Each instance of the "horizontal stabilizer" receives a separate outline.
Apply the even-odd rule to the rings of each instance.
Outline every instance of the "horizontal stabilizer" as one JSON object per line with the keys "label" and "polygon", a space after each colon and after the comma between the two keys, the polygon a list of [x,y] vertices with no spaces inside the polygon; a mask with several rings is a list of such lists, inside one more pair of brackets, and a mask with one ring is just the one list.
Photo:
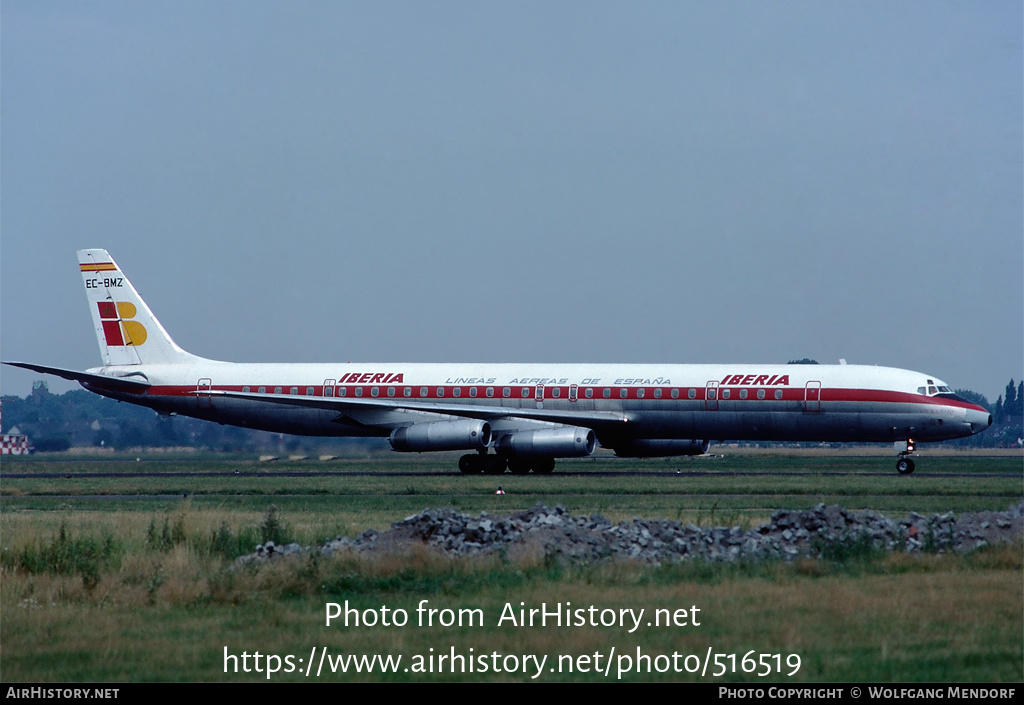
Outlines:
{"label": "horizontal stabilizer", "polygon": [[58,376],[65,379],[78,382],[84,385],[94,386],[109,390],[140,394],[145,393],[150,387],[150,383],[139,375],[135,375],[131,378],[107,376],[85,372],[21,362],[3,362],[5,364],[38,372]]}

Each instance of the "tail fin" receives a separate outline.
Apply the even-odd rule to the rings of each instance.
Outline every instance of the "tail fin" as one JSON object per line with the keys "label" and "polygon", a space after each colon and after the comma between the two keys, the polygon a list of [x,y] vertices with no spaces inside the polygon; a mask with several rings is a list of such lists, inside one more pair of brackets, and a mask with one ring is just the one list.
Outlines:
{"label": "tail fin", "polygon": [[78,259],[104,365],[126,365],[187,362],[198,359],[176,345],[108,253],[102,249],[78,250]]}

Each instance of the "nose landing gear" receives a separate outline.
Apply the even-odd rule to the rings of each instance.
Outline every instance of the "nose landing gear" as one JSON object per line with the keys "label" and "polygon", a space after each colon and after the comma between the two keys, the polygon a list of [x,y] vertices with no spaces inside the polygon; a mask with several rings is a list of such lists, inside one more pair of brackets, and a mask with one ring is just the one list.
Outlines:
{"label": "nose landing gear", "polygon": [[897,472],[901,475],[909,475],[913,473],[915,469],[915,462],[910,456],[915,452],[915,443],[912,439],[908,439],[905,444],[898,442],[895,444],[900,453],[896,465]]}

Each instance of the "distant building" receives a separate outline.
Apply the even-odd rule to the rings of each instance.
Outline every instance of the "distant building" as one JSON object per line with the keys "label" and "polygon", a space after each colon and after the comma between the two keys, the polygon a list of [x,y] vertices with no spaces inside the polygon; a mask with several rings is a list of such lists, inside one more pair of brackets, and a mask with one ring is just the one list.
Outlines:
{"label": "distant building", "polygon": [[15,433],[7,434],[2,434],[2,408],[0,408],[0,455],[27,455],[30,451],[29,443],[27,435],[17,433],[17,428],[11,429]]}

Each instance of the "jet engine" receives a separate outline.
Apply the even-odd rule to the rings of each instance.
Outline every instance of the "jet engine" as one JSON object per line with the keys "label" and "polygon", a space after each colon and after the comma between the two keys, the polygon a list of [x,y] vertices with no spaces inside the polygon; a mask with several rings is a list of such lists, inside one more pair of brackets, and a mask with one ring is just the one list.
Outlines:
{"label": "jet engine", "polygon": [[613,449],[616,455],[620,457],[657,457],[680,456],[694,456],[706,454],[710,445],[710,441],[665,439],[635,439],[615,445]]}
{"label": "jet engine", "polygon": [[496,450],[499,455],[510,457],[582,457],[592,455],[596,446],[596,438],[593,430],[583,427],[561,427],[532,431],[522,431],[502,436],[497,440]]}
{"label": "jet engine", "polygon": [[476,420],[464,420],[460,421],[421,423],[397,428],[390,433],[389,441],[394,451],[413,452],[453,450],[484,450],[489,446],[491,439],[491,430],[488,422]]}

